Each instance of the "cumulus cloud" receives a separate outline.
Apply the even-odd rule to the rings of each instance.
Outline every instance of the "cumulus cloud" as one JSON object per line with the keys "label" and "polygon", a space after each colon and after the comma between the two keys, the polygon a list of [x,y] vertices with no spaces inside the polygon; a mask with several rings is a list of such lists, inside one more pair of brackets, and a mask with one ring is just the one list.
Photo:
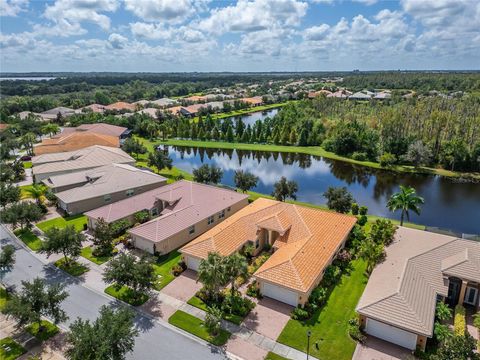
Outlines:
{"label": "cumulus cloud", "polygon": [[128,39],[120,34],[114,33],[109,36],[108,40],[112,48],[117,49],[123,49],[126,45],[128,43]]}
{"label": "cumulus cloud", "polygon": [[28,5],[28,0],[0,0],[0,16],[3,16],[16,17],[20,12],[25,11]]}
{"label": "cumulus cloud", "polygon": [[315,26],[306,29],[303,33],[303,37],[307,40],[313,40],[315,41],[324,39],[327,34],[327,33],[330,28],[330,26],[326,24],[321,24],[323,25]]}
{"label": "cumulus cloud", "polygon": [[299,25],[301,20],[306,14],[308,3],[295,0],[257,0],[251,1],[241,0],[234,5],[212,10],[210,16],[199,23],[199,28],[208,32],[219,34],[227,32],[249,32],[265,30],[274,26],[286,26],[290,27]]}
{"label": "cumulus cloud", "polygon": [[192,15],[195,13],[195,5],[193,1],[189,0],[125,0],[125,8],[140,18],[147,21],[162,21],[172,23],[182,23]]}
{"label": "cumulus cloud", "polygon": [[155,40],[167,40],[171,38],[173,34],[173,29],[171,28],[168,29],[163,26],[159,24],[147,23],[141,22],[129,23],[131,33],[137,38],[141,38]]}

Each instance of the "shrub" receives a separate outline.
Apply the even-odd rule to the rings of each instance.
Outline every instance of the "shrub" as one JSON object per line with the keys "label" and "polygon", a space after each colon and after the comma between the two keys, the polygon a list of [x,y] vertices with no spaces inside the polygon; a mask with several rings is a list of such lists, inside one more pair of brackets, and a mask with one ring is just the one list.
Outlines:
{"label": "shrub", "polygon": [[309,304],[313,304],[317,306],[322,306],[326,303],[328,292],[326,288],[322,287],[319,286],[314,289],[311,294],[308,301]]}
{"label": "shrub", "polygon": [[215,307],[209,307],[205,316],[204,323],[205,327],[209,333],[210,334],[214,336],[216,336],[219,332],[221,328],[222,311],[219,308]]}
{"label": "shrub", "polygon": [[358,225],[363,226],[367,223],[368,219],[366,215],[361,215],[359,216],[357,221]]}
{"label": "shrub", "polygon": [[256,281],[255,279],[251,284],[248,285],[246,293],[249,296],[259,299],[263,298],[262,297],[260,290]]}
{"label": "shrub", "polygon": [[362,332],[360,329],[360,324],[358,319],[357,318],[353,318],[348,321],[348,329],[350,337],[355,340],[361,343],[365,343],[366,337]]}
{"label": "shrub", "polygon": [[239,316],[244,317],[255,307],[255,304],[249,299],[241,296],[228,294],[223,301],[221,306],[224,313],[230,314],[234,314]]}
{"label": "shrub", "polygon": [[292,312],[291,314],[291,318],[295,320],[305,320],[309,318],[310,316],[309,312],[300,307],[296,307]]}
{"label": "shrub", "polygon": [[386,152],[382,154],[379,159],[379,162],[382,167],[389,167],[395,164],[397,160],[394,154]]}
{"label": "shrub", "polygon": [[462,305],[458,305],[455,307],[454,326],[454,334],[457,336],[464,336],[465,334],[466,326],[465,309]]}
{"label": "shrub", "polygon": [[359,214],[362,215],[367,215],[368,209],[369,208],[365,206],[361,206],[359,209]]}
{"label": "shrub", "polygon": [[329,288],[337,283],[340,278],[341,274],[341,269],[337,266],[333,265],[329,265],[326,269],[321,282],[321,285],[327,288]]}
{"label": "shrub", "polygon": [[131,225],[129,221],[125,219],[121,219],[123,220],[118,220],[112,223],[111,224],[111,230],[114,237],[117,237],[124,234],[125,232]]}
{"label": "shrub", "polygon": [[172,268],[171,270],[173,275],[177,277],[178,276],[185,270],[178,264],[175,264]]}
{"label": "shrub", "polygon": [[395,233],[397,228],[390,220],[382,219],[377,219],[371,228],[370,233],[370,237],[376,244],[380,244],[389,245],[393,241]]}
{"label": "shrub", "polygon": [[353,160],[362,161],[368,160],[367,159],[368,157],[366,153],[364,152],[354,152],[351,157],[352,157]]}
{"label": "shrub", "polygon": [[337,255],[337,256],[335,260],[335,265],[337,265],[342,268],[344,268],[349,264],[352,259],[352,256],[348,250],[344,249]]}
{"label": "shrub", "polygon": [[358,203],[352,203],[351,210],[353,215],[358,215],[359,211],[359,207]]}
{"label": "shrub", "polygon": [[147,222],[149,219],[150,221],[150,214],[147,210],[143,210],[135,213],[134,216],[135,222],[139,223],[141,224]]}

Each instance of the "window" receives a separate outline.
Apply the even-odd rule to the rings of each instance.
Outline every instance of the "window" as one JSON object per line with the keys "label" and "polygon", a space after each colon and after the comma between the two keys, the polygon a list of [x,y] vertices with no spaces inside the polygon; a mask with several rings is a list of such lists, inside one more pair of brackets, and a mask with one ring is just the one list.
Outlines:
{"label": "window", "polygon": [[218,214],[218,218],[221,219],[225,217],[225,210],[223,210]]}
{"label": "window", "polygon": [[193,234],[195,231],[195,226],[193,225],[191,226],[190,226],[189,230],[189,234]]}
{"label": "window", "polygon": [[130,189],[126,191],[126,196],[129,197],[133,195],[134,194],[134,190],[132,189]]}
{"label": "window", "polygon": [[208,216],[207,222],[209,226],[211,224],[214,223],[214,216],[210,216],[209,218]]}
{"label": "window", "polygon": [[107,202],[111,200],[111,194],[108,194],[104,195],[104,201]]}
{"label": "window", "polygon": [[158,214],[158,210],[155,206],[154,208],[152,208],[150,212],[152,216],[157,216]]}

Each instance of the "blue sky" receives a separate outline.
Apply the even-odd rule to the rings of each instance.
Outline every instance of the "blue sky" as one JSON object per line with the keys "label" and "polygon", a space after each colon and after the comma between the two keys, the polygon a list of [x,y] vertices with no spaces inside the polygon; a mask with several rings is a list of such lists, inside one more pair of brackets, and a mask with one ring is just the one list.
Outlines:
{"label": "blue sky", "polygon": [[258,0],[226,1],[186,0],[0,0],[0,21],[1,72],[54,71],[147,71],[158,72],[181,71],[304,71],[418,69],[480,69],[480,0],[409,0],[391,1],[369,0]]}

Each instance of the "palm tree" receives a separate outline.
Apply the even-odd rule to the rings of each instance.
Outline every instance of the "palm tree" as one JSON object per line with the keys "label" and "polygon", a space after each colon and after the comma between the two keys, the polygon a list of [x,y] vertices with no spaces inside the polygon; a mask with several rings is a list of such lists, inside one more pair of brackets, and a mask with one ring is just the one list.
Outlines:
{"label": "palm tree", "polygon": [[248,264],[244,256],[238,253],[235,253],[225,258],[225,275],[231,283],[231,292],[232,296],[234,295],[236,290],[235,287],[235,282],[238,277],[248,277]]}
{"label": "palm tree", "polygon": [[404,216],[406,215],[408,221],[409,219],[409,212],[410,210],[414,212],[419,216],[421,210],[419,205],[424,203],[424,199],[416,194],[415,188],[400,185],[400,192],[393,194],[390,198],[387,204],[388,209],[393,212],[397,210],[402,210],[401,216],[400,225],[403,226]]}
{"label": "palm tree", "polygon": [[31,198],[35,199],[36,203],[40,206],[43,204],[43,200],[46,192],[46,187],[42,185],[38,184],[34,184],[29,188],[26,189],[26,191],[29,195]]}
{"label": "palm tree", "polygon": [[49,123],[41,127],[41,129],[42,133],[46,135],[48,134],[51,136],[59,132],[60,131],[60,127],[56,124],[52,123]]}
{"label": "palm tree", "polygon": [[384,251],[383,244],[377,244],[371,239],[367,239],[361,243],[359,253],[360,257],[367,262],[367,273],[370,274],[377,263],[382,259],[384,255]]}
{"label": "palm tree", "polygon": [[214,253],[209,253],[207,258],[202,260],[199,265],[198,274],[198,280],[202,282],[207,292],[208,298],[217,298],[220,287],[225,284],[225,265],[223,257],[219,253],[213,252]]}

